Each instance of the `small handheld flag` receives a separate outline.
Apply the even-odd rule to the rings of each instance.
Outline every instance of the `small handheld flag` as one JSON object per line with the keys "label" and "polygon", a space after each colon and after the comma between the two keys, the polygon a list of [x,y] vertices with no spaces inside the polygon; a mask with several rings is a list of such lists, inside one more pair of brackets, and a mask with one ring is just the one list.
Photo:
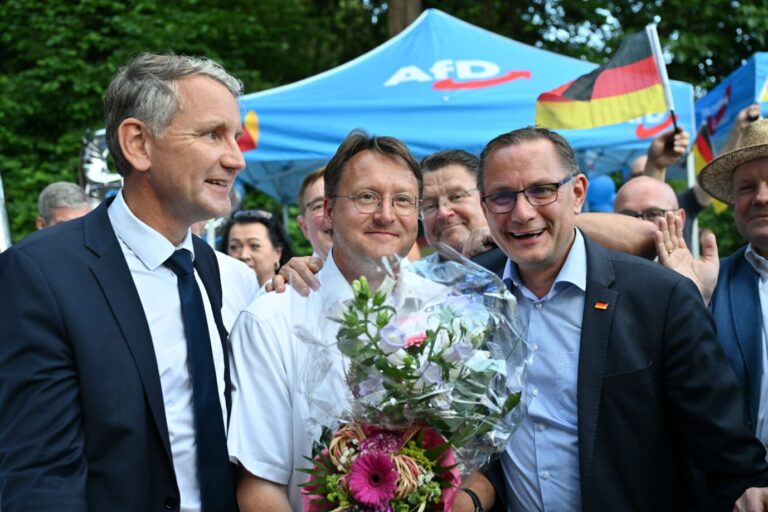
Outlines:
{"label": "small handheld flag", "polygon": [[[697,177],[705,165],[715,158],[712,144],[710,139],[709,130],[706,123],[703,122],[693,144],[692,151],[694,158],[694,167]],[[712,205],[715,213],[719,215],[728,208],[728,205],[715,199],[712,199]]]}
{"label": "small handheld flag", "polygon": [[658,42],[654,25],[649,25],[645,31],[636,33],[625,39],[612,59],[590,73],[539,96],[536,105],[536,124],[556,129],[583,129],[624,122],[642,115],[672,110],[671,94],[664,91],[670,89],[660,49],[654,49]]}

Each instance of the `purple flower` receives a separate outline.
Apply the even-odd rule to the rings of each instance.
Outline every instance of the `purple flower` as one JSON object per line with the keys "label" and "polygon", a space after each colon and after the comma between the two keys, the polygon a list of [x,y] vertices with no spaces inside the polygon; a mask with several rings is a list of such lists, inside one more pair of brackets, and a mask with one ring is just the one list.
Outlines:
{"label": "purple flower", "polygon": [[401,449],[403,444],[401,436],[392,432],[383,431],[379,431],[360,441],[359,446],[360,453],[365,453],[373,451],[386,453],[387,454],[393,454],[397,452]]}
{"label": "purple flower", "polygon": [[391,323],[383,327],[380,332],[381,338],[379,345],[380,348],[384,354],[388,355],[400,349],[406,348],[406,333]]}
{"label": "purple flower", "polygon": [[462,339],[447,348],[443,353],[443,358],[448,362],[465,361],[469,359],[473,352],[473,346],[469,341]]}
{"label": "purple flower", "polygon": [[357,389],[360,396],[364,397],[382,389],[383,379],[382,375],[378,371],[372,370],[367,373],[366,379],[358,384]]}
{"label": "purple flower", "polygon": [[420,369],[421,373],[421,378],[427,385],[431,385],[440,384],[443,382],[442,377],[442,372],[440,367],[436,364],[430,361],[424,361]]}

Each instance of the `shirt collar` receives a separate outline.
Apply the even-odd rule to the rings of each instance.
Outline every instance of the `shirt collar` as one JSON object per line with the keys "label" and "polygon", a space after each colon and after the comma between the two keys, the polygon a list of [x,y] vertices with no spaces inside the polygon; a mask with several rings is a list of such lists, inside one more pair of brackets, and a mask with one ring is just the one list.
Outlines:
{"label": "shirt collar", "polygon": [[137,257],[148,270],[153,271],[159,267],[178,249],[185,249],[189,250],[194,261],[194,252],[191,232],[188,228],[185,238],[178,246],[174,246],[169,240],[136,217],[125,202],[121,189],[108,209],[110,220],[116,235]]}
{"label": "shirt collar", "polygon": [[745,258],[752,266],[755,270],[761,277],[762,280],[768,279],[768,260],[757,253],[754,249],[750,242],[745,252]]}
{"label": "shirt collar", "polygon": [[[557,289],[563,287],[559,283],[568,284],[572,284],[582,291],[586,292],[586,270],[587,266],[586,255],[586,249],[584,239],[579,230],[575,228],[575,238],[567,257],[547,295],[549,297]],[[517,266],[508,258],[503,275],[503,280],[511,280],[514,285],[521,289],[527,289],[523,283],[518,271]]]}

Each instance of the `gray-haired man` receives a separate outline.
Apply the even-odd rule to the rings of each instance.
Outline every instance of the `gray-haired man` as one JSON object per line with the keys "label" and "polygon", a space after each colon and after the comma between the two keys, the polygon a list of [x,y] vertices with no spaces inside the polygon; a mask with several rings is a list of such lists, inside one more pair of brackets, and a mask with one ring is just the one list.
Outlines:
{"label": "gray-haired man", "polygon": [[194,222],[226,214],[230,208],[229,191],[244,162],[237,144],[242,125],[237,100],[242,84],[211,60],[181,56],[142,54],[118,72],[105,94],[106,141],[125,186],[116,197],[82,218],[40,231],[0,255],[0,458],[0,491],[2,511],[167,510],[226,512],[235,509],[234,489],[225,438],[229,386],[226,335],[221,319],[221,285],[214,252],[189,231]]}

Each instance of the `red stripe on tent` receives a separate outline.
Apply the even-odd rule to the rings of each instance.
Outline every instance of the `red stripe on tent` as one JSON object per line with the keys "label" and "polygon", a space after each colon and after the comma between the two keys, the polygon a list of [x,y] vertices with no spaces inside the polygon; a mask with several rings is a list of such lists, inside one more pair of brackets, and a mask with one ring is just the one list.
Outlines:
{"label": "red stripe on tent", "polygon": [[498,85],[522,78],[530,79],[531,75],[531,70],[525,70],[521,71],[510,71],[505,75],[491,79],[457,82],[450,78],[434,82],[433,89],[438,90],[446,90],[475,89]]}
{"label": "red stripe on tent", "polygon": [[[653,137],[663,132],[667,128],[673,124],[673,117],[672,115],[668,115],[665,121],[658,125],[650,127],[647,127],[642,123],[637,126],[635,132],[637,138],[642,139]],[[674,120],[678,120],[677,115],[675,115]]]}
{"label": "red stripe on tent", "polygon": [[619,67],[604,70],[596,79],[592,92],[592,99],[597,99],[625,94],[637,91],[661,83],[660,75],[653,57],[648,57],[637,62]]}

